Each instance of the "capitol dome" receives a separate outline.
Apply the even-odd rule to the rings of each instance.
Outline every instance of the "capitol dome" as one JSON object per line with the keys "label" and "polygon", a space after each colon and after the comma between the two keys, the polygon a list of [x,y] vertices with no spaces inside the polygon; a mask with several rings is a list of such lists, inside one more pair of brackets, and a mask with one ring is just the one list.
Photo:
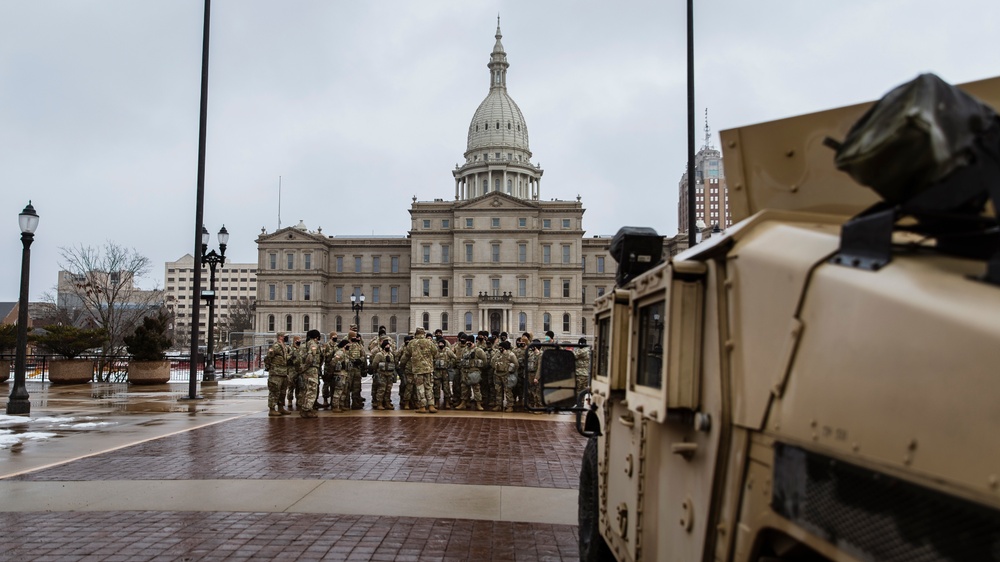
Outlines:
{"label": "capitol dome", "polygon": [[506,83],[506,73],[509,66],[501,40],[502,36],[498,18],[495,42],[488,65],[490,76],[490,90],[477,109],[469,125],[467,147],[464,154],[465,162],[456,166],[453,172],[456,182],[456,199],[463,200],[479,197],[492,192],[501,192],[516,198],[537,200],[540,192],[540,180],[544,170],[531,162],[527,127],[521,110],[507,92]]}
{"label": "capitol dome", "polygon": [[483,149],[514,149],[525,152],[529,151],[527,127],[521,110],[507,92],[506,85],[506,71],[509,66],[501,40],[502,36],[498,22],[495,44],[488,67],[490,71],[490,92],[477,109],[470,123],[468,132],[467,155]]}

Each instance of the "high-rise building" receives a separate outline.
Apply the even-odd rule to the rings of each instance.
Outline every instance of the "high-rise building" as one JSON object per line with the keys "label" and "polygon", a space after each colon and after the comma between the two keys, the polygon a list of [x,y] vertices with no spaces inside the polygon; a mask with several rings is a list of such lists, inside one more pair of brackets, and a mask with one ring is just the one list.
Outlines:
{"label": "high-rise building", "polygon": [[[732,220],[728,202],[728,196],[722,161],[721,151],[712,146],[711,142],[706,109],[705,142],[695,157],[695,215],[696,225],[702,228],[718,226],[721,230],[731,226]],[[678,218],[679,232],[684,233],[688,232],[688,174],[686,170],[679,183],[679,193]]]}
{"label": "high-rise building", "polygon": [[359,315],[361,332],[369,335],[384,325],[390,333],[406,332],[421,327],[451,334],[481,330],[542,333],[551,329],[561,339],[574,339],[593,331],[588,322],[595,298],[614,287],[615,265],[608,252],[609,237],[584,237],[583,217],[585,210],[578,195],[574,200],[540,199],[542,169],[532,161],[526,118],[508,92],[508,62],[498,21],[493,50],[489,56],[489,91],[470,120],[463,160],[452,171],[455,183],[454,200],[412,201],[410,228],[406,236],[326,236],[301,224],[258,236],[259,261],[257,323],[259,332],[303,332],[311,328],[342,333],[354,319],[350,296],[365,294],[365,304]]}
{"label": "high-rise building", "polygon": [[[255,318],[250,312],[255,304],[258,292],[256,263],[236,263],[228,262],[216,267],[215,312],[216,341],[225,345],[229,340],[229,334],[232,330],[254,332],[254,325],[247,326],[244,320],[240,326],[233,325],[239,317]],[[194,259],[189,253],[175,261],[165,263],[164,288],[165,306],[174,317],[174,346],[181,348],[189,346],[193,321],[191,297],[194,281]],[[207,302],[202,302],[199,308],[199,317],[200,345],[207,345],[205,335],[207,331],[209,307]],[[202,266],[201,284],[202,290],[209,290],[209,266]]]}

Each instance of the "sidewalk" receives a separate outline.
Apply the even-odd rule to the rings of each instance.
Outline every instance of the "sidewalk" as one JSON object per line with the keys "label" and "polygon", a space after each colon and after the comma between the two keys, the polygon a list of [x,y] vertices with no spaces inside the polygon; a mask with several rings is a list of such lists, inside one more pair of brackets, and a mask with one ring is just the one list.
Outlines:
{"label": "sidewalk", "polygon": [[[491,559],[495,560],[576,559],[576,488],[583,443],[568,416],[451,412],[422,416],[405,411],[357,411],[346,414],[321,413],[318,419],[266,417],[266,387],[226,381],[199,389],[204,399],[186,402],[187,384],[164,385],[147,389],[119,384],[60,388],[28,384],[33,403],[30,421],[0,415],[0,522],[13,538],[0,546],[0,559],[34,560],[331,559]],[[145,546],[132,550],[130,540]]]}

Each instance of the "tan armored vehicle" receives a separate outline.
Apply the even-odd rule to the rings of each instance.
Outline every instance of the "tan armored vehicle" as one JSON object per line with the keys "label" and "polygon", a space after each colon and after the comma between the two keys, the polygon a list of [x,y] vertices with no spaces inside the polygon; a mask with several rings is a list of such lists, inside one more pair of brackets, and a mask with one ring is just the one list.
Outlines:
{"label": "tan armored vehicle", "polygon": [[[957,123],[974,145],[949,154],[936,117],[920,114],[923,90],[907,90],[909,108],[890,116],[890,107],[867,114],[868,128],[853,132],[855,145],[839,144],[870,107],[869,103],[721,132],[734,227],[639,275],[627,268],[646,262],[642,235],[624,242],[625,282],[597,301],[591,393],[581,430],[590,435],[581,472],[580,531],[582,559],[701,561],[1000,561],[1000,234],[993,209],[1000,199],[999,122]],[[994,108],[1000,107],[999,78],[964,85],[960,88]],[[926,132],[933,158],[948,169],[922,167],[925,155],[904,151],[915,130]],[[554,406],[561,387],[554,377],[543,376],[548,403]],[[867,188],[834,166],[838,165],[878,184]],[[945,116],[956,109],[944,101],[930,104]],[[892,129],[892,119],[913,129]]]}

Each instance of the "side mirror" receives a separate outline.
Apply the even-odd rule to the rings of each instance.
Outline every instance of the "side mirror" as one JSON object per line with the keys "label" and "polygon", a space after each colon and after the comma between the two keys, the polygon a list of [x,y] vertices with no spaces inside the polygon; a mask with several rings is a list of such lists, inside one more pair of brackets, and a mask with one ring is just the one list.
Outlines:
{"label": "side mirror", "polygon": [[576,404],[577,398],[575,372],[576,364],[574,352],[563,349],[545,349],[541,356],[541,365],[539,381],[541,386],[542,401],[545,407],[562,408],[573,408]]}

